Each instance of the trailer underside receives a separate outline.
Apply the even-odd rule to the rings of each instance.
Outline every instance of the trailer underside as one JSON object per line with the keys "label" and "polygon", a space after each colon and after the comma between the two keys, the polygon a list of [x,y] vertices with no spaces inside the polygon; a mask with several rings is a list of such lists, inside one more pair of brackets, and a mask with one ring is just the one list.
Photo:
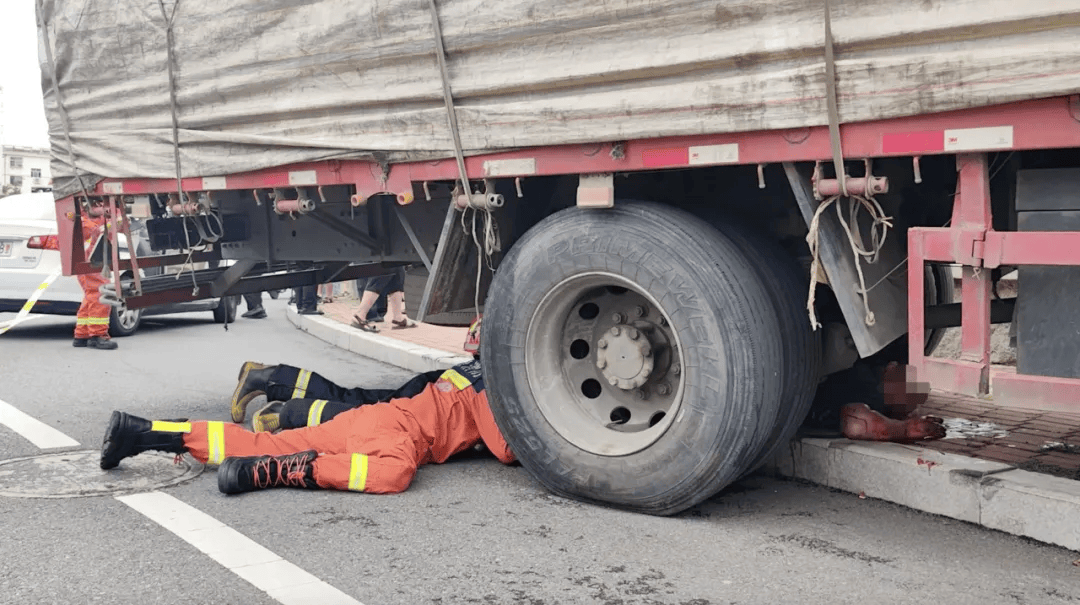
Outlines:
{"label": "trailer underside", "polygon": [[[864,358],[906,335],[910,364],[935,388],[1020,407],[1069,410],[1080,400],[1080,376],[1024,374],[989,362],[994,282],[1003,266],[1080,266],[1080,231],[1016,230],[1016,175],[1080,167],[1080,97],[1072,96],[916,117],[842,125],[839,137],[848,172],[839,180],[826,163],[832,155],[828,128],[624,141],[522,150],[465,158],[471,192],[453,188],[459,172],[454,159],[387,165],[363,161],[329,161],[240,174],[194,178],[102,180],[90,190],[57,201],[66,275],[100,271],[104,264],[117,269],[114,284],[129,308],[364,277],[401,264],[424,265],[430,274],[420,307],[421,314],[471,307],[485,292],[491,275],[482,266],[497,261],[525,231],[555,211],[570,206],[604,208],[621,199],[647,199],[683,208],[701,216],[716,212],[752,223],[807,266],[806,232],[818,207],[843,188],[876,195],[887,213],[899,221],[873,266],[856,260],[840,223],[825,212],[818,255],[850,344]],[[121,260],[105,246],[88,259],[74,240],[81,214],[77,198],[102,197],[125,215],[147,217],[155,250],[175,250],[172,255]],[[926,355],[927,326],[946,309],[928,298],[925,265],[945,263],[962,267],[961,308],[962,352],[959,360],[941,359]],[[120,280],[120,273],[163,264],[183,265],[206,260],[233,261],[230,267],[192,271],[189,278]],[[864,294],[873,322],[863,314]],[[865,271],[861,287],[855,269]],[[499,242],[503,250],[484,251]]]}

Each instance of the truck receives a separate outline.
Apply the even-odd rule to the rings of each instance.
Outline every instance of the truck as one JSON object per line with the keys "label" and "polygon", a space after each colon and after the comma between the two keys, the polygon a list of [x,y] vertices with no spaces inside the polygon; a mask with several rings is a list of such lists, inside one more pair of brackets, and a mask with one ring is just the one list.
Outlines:
{"label": "truck", "polygon": [[[1080,71],[1080,1],[688,0],[310,0],[299,2],[180,0],[37,0],[39,54],[66,273],[110,271],[109,299],[128,308],[355,279],[411,264],[427,271],[417,317],[483,314],[481,354],[490,405],[500,429],[527,472],[555,494],[661,516],[684,511],[760,466],[792,441],[822,379],[882,354],[905,362],[934,389],[1040,409],[1073,409],[1080,398]],[[87,255],[73,238],[88,199],[106,199],[118,227]],[[118,259],[113,243],[132,218],[145,219],[150,246],[162,255]],[[990,363],[990,336],[993,323],[1012,323],[1018,344],[1015,368]],[[962,331],[957,358],[933,356],[934,344],[948,327]],[[997,297],[1000,276],[1018,270],[1017,296]],[[147,267],[184,266],[182,278],[146,275]]]}

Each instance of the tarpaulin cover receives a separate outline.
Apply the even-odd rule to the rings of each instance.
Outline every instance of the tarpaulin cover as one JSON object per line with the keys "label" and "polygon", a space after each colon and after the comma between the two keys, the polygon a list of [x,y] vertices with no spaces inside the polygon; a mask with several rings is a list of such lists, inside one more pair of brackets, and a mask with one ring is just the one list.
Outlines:
{"label": "tarpaulin cover", "polygon": [[[453,94],[465,153],[535,146],[827,125],[824,50],[824,0],[437,0]],[[453,156],[429,0],[163,0],[164,14],[171,14],[182,175],[213,176],[331,158],[371,158],[393,161]],[[832,0],[840,121],[849,122],[912,115],[1074,93],[1080,89],[1080,0]],[[38,0],[40,60],[53,155],[53,174],[60,194],[75,191],[62,114],[67,113],[76,166],[92,180],[101,177],[176,177],[170,95],[168,29],[160,0]],[[48,62],[45,44],[51,45],[55,66]]]}

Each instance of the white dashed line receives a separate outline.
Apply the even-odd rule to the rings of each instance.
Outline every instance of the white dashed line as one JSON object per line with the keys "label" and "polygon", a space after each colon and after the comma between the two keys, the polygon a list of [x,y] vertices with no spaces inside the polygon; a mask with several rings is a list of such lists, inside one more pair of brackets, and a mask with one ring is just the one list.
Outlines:
{"label": "white dashed line", "polygon": [[197,548],[205,554],[284,605],[363,605],[358,601],[280,557],[269,550],[210,516],[169,495],[159,491],[118,497],[116,498]]}
{"label": "white dashed line", "polygon": [[66,447],[79,446],[78,442],[48,425],[26,414],[0,399],[0,423],[8,427],[41,449],[52,449]]}

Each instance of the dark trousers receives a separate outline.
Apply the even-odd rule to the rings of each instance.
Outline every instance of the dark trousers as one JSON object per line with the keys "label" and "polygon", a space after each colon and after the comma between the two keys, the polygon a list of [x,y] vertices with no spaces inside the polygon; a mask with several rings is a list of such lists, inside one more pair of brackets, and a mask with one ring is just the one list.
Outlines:
{"label": "dark trousers", "polygon": [[399,387],[392,389],[382,389],[348,388],[340,386],[317,373],[286,365],[278,365],[267,384],[266,396],[269,401],[287,401],[280,415],[282,429],[298,428],[322,423],[340,413],[363,405],[416,396],[428,385],[436,381],[446,371],[436,370],[416,375]]}
{"label": "dark trousers", "polygon": [[298,296],[297,305],[297,310],[316,310],[318,301],[317,286],[312,285],[300,287]]}

